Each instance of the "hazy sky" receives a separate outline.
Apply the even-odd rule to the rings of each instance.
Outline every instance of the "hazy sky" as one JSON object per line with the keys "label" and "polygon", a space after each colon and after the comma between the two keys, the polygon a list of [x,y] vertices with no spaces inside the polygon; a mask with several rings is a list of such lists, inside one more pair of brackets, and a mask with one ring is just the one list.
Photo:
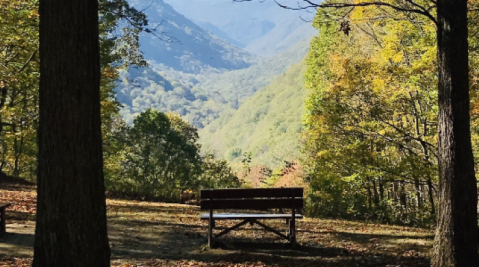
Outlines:
{"label": "hazy sky", "polygon": [[[286,10],[280,7],[271,0],[266,0],[262,2],[258,0],[239,3],[232,0],[163,0],[172,6],[178,11],[187,17],[196,21],[207,21],[219,27],[232,20],[237,20],[242,21],[250,19],[256,19],[267,20],[272,22],[278,24],[287,20],[301,20],[301,18],[308,20],[312,20],[314,10],[306,11],[298,11]],[[298,4],[296,0],[283,0],[282,3],[286,3],[293,6]]]}
{"label": "hazy sky", "polygon": [[[256,0],[249,2],[235,2],[231,0],[162,0],[168,4],[166,8],[161,0],[128,0],[136,7],[146,11],[152,24],[161,22],[171,26],[180,27],[177,23],[186,23],[182,16],[226,41],[249,52],[257,55],[268,56],[277,54],[298,42],[313,35],[315,31],[309,21],[314,17],[314,10],[303,11],[288,10],[280,7],[272,0]],[[171,32],[177,39],[181,33],[173,33],[178,30],[183,31],[184,29],[175,29],[170,27],[164,32]],[[283,4],[287,2],[291,6],[298,4],[297,0],[281,0]],[[169,10],[170,5],[176,12]]]}

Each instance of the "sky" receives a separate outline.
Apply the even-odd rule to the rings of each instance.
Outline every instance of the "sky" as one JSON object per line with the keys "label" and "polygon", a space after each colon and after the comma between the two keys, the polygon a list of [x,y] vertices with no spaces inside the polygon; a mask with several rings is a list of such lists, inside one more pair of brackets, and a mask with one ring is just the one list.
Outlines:
{"label": "sky", "polygon": [[[315,10],[301,11],[286,10],[280,7],[272,0],[266,0],[264,1],[256,0],[249,2],[235,2],[232,0],[165,0],[165,2],[171,5],[179,12],[187,17],[196,21],[208,21],[219,27],[220,27],[232,20],[239,20],[244,21],[250,19],[262,19],[271,21],[278,24],[286,20],[291,19],[301,21],[301,19],[311,20],[314,14],[312,12]],[[293,6],[297,5],[297,0],[284,0],[280,3]]]}
{"label": "sky", "polygon": [[[163,0],[177,11],[194,22],[233,44],[246,50],[254,54],[263,55],[273,55],[292,45],[296,42],[310,36],[315,32],[311,26],[311,22],[314,17],[314,10],[288,10],[280,7],[272,0],[254,0],[250,2],[236,2],[232,0]],[[298,0],[277,0],[282,4],[286,4],[290,6],[298,6]]]}

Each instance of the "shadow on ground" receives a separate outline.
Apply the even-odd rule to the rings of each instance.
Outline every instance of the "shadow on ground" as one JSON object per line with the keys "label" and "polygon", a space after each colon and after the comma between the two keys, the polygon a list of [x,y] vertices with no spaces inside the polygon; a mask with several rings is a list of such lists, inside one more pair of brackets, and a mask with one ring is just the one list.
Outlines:
{"label": "shadow on ground", "polygon": [[[108,215],[109,233],[113,265],[128,263],[144,266],[176,266],[185,261],[201,262],[209,266],[231,266],[249,263],[278,266],[429,266],[429,252],[432,241],[431,233],[426,230],[403,227],[354,223],[338,220],[305,219],[298,222],[297,229],[298,245],[294,248],[273,234],[248,225],[243,230],[235,231],[219,239],[215,248],[206,247],[207,240],[206,236],[207,224],[199,220],[199,207],[185,205],[119,200],[108,200]],[[0,266],[3,259],[22,258],[31,258],[33,253],[34,214],[26,214],[10,209],[7,218],[7,235],[0,237]],[[0,186],[0,201],[8,201],[5,196],[12,197],[12,190],[35,190],[31,188],[8,188],[8,192]],[[267,224],[278,229],[287,230],[283,221],[268,221]],[[236,222],[218,222],[218,227],[229,227]],[[20,205],[29,205],[27,202]]]}

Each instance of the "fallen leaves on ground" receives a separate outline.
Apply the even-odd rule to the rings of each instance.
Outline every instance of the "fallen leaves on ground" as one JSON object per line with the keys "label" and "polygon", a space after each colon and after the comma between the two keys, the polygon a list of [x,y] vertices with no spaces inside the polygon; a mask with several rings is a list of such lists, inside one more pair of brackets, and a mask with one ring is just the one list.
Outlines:
{"label": "fallen leaves on ground", "polygon": [[0,190],[0,202],[4,203],[8,203],[13,204],[6,210],[19,212],[32,214],[36,213],[36,191],[25,191],[15,190],[15,188],[9,188],[9,190]]}
{"label": "fallen leaves on ground", "polygon": [[0,267],[13,267],[11,266],[20,267],[28,267],[32,266],[32,261],[34,260],[30,258],[14,258],[10,259],[2,259],[0,262]]}
{"label": "fallen leaves on ground", "polygon": [[[110,242],[112,253],[112,266],[124,267],[157,266],[210,266],[217,267],[312,266],[429,266],[430,251],[433,239],[432,230],[398,226],[340,220],[306,218],[297,222],[297,239],[299,246],[295,249],[290,249],[287,244],[272,233],[264,231],[255,225],[247,225],[220,238],[221,242],[216,249],[207,248],[207,222],[199,220],[200,210],[197,206],[116,199],[107,199],[107,210]],[[0,188],[0,202],[14,203],[7,213],[7,231],[16,231],[17,227],[24,227],[33,234],[36,195],[34,188]],[[31,257],[21,258],[15,255],[15,247],[3,252],[0,248],[0,266],[31,266]],[[286,230],[287,226],[284,221],[266,221],[265,223],[277,229]],[[234,226],[239,221],[217,221],[217,227],[222,228]],[[13,238],[14,234],[8,234],[4,239]]]}

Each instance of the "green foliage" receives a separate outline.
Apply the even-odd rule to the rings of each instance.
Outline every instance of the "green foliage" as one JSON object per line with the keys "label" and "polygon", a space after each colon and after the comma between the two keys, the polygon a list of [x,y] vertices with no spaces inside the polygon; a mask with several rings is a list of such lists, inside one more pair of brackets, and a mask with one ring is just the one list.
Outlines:
{"label": "green foliage", "polygon": [[[165,192],[170,192],[181,187],[187,188],[197,186],[198,181],[195,178],[199,173],[200,162],[199,147],[196,143],[198,137],[196,129],[186,124],[176,115],[160,113],[158,111],[147,109],[144,113],[140,114],[135,120],[132,127],[126,126],[120,133],[120,139],[124,146],[120,151],[120,156],[123,160],[120,162],[121,168],[120,176],[113,178],[127,177],[129,183],[128,190],[146,195],[159,196]],[[110,183],[114,188],[115,184]]]}
{"label": "green foliage", "polygon": [[[139,49],[139,35],[143,30],[154,34],[147,28],[148,22],[144,13],[133,8],[124,0],[101,0],[99,3],[101,63],[102,78],[100,83],[102,128],[104,147],[104,169],[108,190],[130,192],[144,196],[158,196],[169,190],[171,194],[180,195],[173,191],[182,188],[197,188],[201,186],[218,187],[240,186],[238,180],[225,161],[216,159],[209,155],[200,157],[197,129],[185,122],[177,115],[148,110],[137,117],[131,127],[120,118],[119,112],[121,105],[116,99],[114,89],[123,69],[136,66],[145,67],[146,63]],[[0,118],[0,171],[9,175],[20,176],[33,181],[36,177],[37,151],[36,136],[36,129],[38,114],[38,84],[39,74],[38,45],[38,1],[0,1],[0,22],[3,24],[0,43]]]}
{"label": "green foliage", "polygon": [[245,152],[243,155],[243,160],[242,158],[241,162],[243,166],[243,172],[245,176],[249,174],[251,171],[251,167],[250,165],[252,160],[252,156],[251,152]]}
{"label": "green foliage", "polygon": [[[476,168],[476,172],[479,171],[479,102],[479,41],[479,27],[476,25],[479,25],[479,17],[476,12],[472,12],[469,16],[469,44],[470,78],[470,83],[471,91],[470,89],[471,105],[471,126],[472,142],[475,159]],[[479,1],[475,0],[470,2],[471,8],[479,9]]]}
{"label": "green foliage", "polygon": [[234,162],[240,162],[242,152],[247,151],[251,153],[252,165],[264,165],[270,168],[276,168],[283,165],[284,160],[293,160],[299,157],[300,144],[301,120],[304,110],[304,100],[308,92],[304,89],[304,80],[302,76],[306,68],[305,64],[301,63],[291,67],[288,71],[278,76],[267,86],[261,89],[245,101],[235,113],[231,116],[224,115],[200,131],[201,141],[205,147],[215,150],[216,154]]}
{"label": "green foliage", "polygon": [[[420,17],[412,19],[404,14],[398,14],[393,18],[377,9],[365,7],[359,7],[346,14],[340,10],[328,13],[319,9],[315,23],[322,37],[313,39],[307,62],[306,84],[312,91],[306,105],[304,140],[304,149],[307,178],[311,188],[308,207],[311,214],[330,216],[343,216],[422,226],[432,226],[435,222],[438,176],[437,141],[437,90],[436,29],[434,24]],[[478,155],[477,106],[477,72],[478,56],[477,13],[470,13],[470,48],[473,145],[476,159]],[[349,36],[338,30],[339,25],[334,21],[338,20],[350,27]]]}
{"label": "green foliage", "polygon": [[304,151],[307,159],[305,163],[312,192],[310,196],[312,213],[330,216],[351,216],[388,222],[421,225],[434,225],[437,173],[437,82],[435,57],[436,45],[435,28],[432,23],[419,19],[415,23],[405,19],[394,20],[386,18],[380,21],[368,19],[383,14],[377,10],[359,7],[343,18],[352,27],[349,35],[337,31],[337,24],[327,21],[333,16],[342,14],[329,14],[319,11],[315,22],[322,36],[313,40],[308,58],[307,85],[313,91],[307,102],[307,113],[305,117],[305,136]]}
{"label": "green foliage", "polygon": [[201,186],[204,188],[238,188],[242,185],[237,176],[233,171],[226,160],[222,159],[216,159],[213,154],[208,153],[203,157],[203,161],[201,169],[200,180]]}
{"label": "green foliage", "polygon": [[0,141],[0,171],[15,176],[21,176],[31,179],[36,175],[36,130],[38,110],[38,87],[37,83],[39,75],[38,53],[38,1],[0,1],[0,22],[2,29],[0,33]]}
{"label": "green foliage", "polygon": [[[38,27],[39,21],[37,0],[17,1],[2,1],[0,3],[0,21],[2,28],[0,35],[0,138],[0,172],[33,180],[36,178],[37,149],[36,138],[36,130],[38,123],[38,99],[39,65],[38,49],[39,45]],[[121,105],[115,99],[114,84],[118,77],[118,70],[123,67],[134,65],[145,66],[144,61],[139,50],[138,37],[139,32],[147,26],[147,20],[143,13],[130,7],[125,0],[103,0],[99,2],[101,63],[102,78],[101,83],[102,129],[105,143],[109,142],[110,131],[118,121],[118,112]],[[121,25],[122,31],[116,31]]]}
{"label": "green foliage", "polygon": [[[305,39],[281,54],[272,58],[262,60],[247,68],[229,71],[210,68],[203,68],[199,74],[187,73],[171,69],[164,69],[152,64],[149,68],[132,68],[127,72],[121,72],[121,83],[117,85],[118,99],[125,105],[121,112],[127,122],[131,123],[136,115],[151,107],[164,112],[174,112],[179,114],[196,127],[202,128],[219,119],[215,127],[222,127],[247,98],[255,94],[259,89],[268,85],[274,78],[287,70],[292,64],[296,64],[303,58],[307,51],[309,39]],[[257,114],[259,120],[261,114]]]}
{"label": "green foliage", "polygon": [[176,200],[181,190],[188,188],[196,189],[206,187],[210,188],[219,187],[236,187],[240,185],[237,177],[231,170],[226,161],[215,159],[212,154],[200,155],[197,129],[184,121],[176,114],[169,113],[165,114],[152,109],[148,109],[136,117],[131,127],[125,124],[118,128],[116,137],[110,151],[116,151],[107,158],[116,159],[116,163],[109,167],[113,171],[107,172],[106,179],[107,189],[111,191],[138,196],[156,198],[167,200]]}

